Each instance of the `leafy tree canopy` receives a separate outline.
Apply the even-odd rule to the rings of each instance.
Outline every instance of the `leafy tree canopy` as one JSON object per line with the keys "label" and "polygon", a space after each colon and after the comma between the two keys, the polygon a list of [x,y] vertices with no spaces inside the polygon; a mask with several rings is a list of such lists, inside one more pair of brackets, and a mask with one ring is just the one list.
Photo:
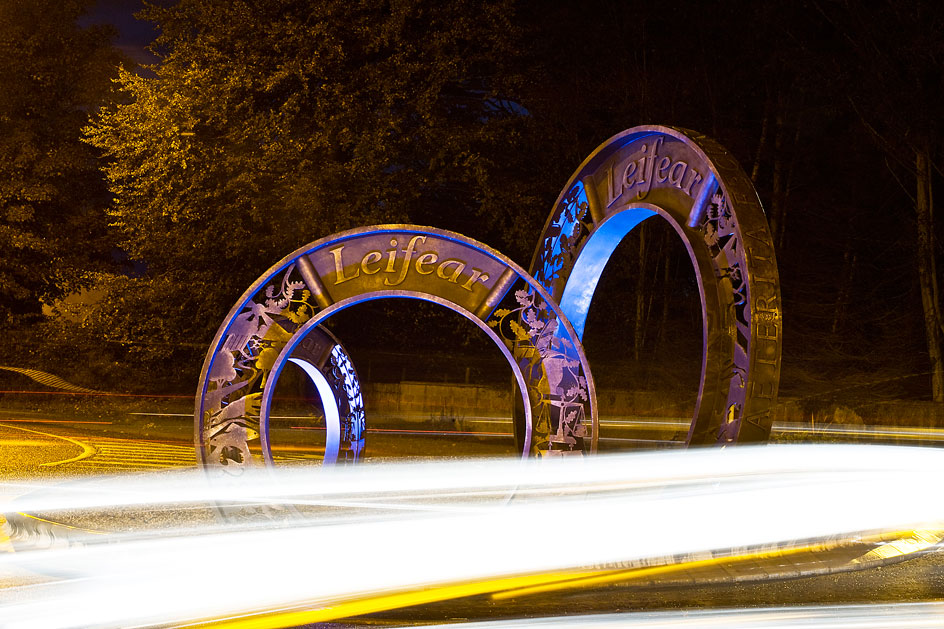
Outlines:
{"label": "leafy tree canopy", "polygon": [[0,204],[0,322],[21,324],[40,312],[41,305],[80,287],[87,279],[86,271],[97,266],[105,255],[103,209],[108,196],[91,147],[81,142],[81,128],[87,123],[89,112],[98,106],[110,91],[109,77],[118,60],[110,44],[112,31],[99,27],[83,29],[75,24],[89,3],[82,0],[5,0],[0,6]]}
{"label": "leafy tree canopy", "polygon": [[[511,2],[505,0],[440,2],[436,0],[355,1],[245,0],[183,0],[170,7],[149,6],[141,16],[158,24],[161,34],[153,47],[162,60],[144,74],[121,70],[118,82],[127,100],[102,112],[87,130],[87,140],[107,155],[105,170],[115,199],[111,212],[123,249],[146,265],[146,276],[130,283],[123,279],[114,286],[142,306],[131,317],[114,293],[102,307],[115,313],[103,323],[113,337],[130,338],[135,317],[163,321],[147,335],[161,349],[141,357],[164,360],[166,348],[184,339],[206,343],[235,298],[270,264],[298,246],[342,229],[382,222],[411,222],[453,229],[490,242],[512,221],[521,189],[510,185],[500,159],[513,153],[527,116],[507,98],[519,81],[505,64],[515,56]],[[200,293],[200,310],[182,308],[183,294]]]}
{"label": "leafy tree canopy", "polygon": [[150,7],[144,16],[158,23],[162,32],[155,47],[164,56],[151,77],[122,71],[119,82],[130,101],[105,112],[89,130],[89,140],[111,157],[106,171],[117,199],[113,212],[128,251],[155,271],[184,267],[247,269],[240,282],[297,245],[344,228],[383,221],[434,220],[437,225],[459,227],[504,211],[492,191],[495,166],[487,157],[496,143],[510,143],[519,117],[501,99],[504,60],[510,55],[510,10],[506,2],[473,3],[408,0],[387,3],[338,1],[313,3],[288,0],[261,3],[225,0],[185,0],[169,8]]}
{"label": "leafy tree canopy", "polygon": [[[112,222],[126,252],[144,262],[145,276],[114,278],[110,294],[89,320],[103,337],[128,343],[133,353],[114,358],[168,375],[167,364],[181,364],[179,384],[193,382],[203,349],[226,311],[260,271],[297,246],[335,230],[376,222],[407,221],[450,228],[483,240],[526,264],[550,205],[578,163],[612,133],[636,124],[670,124],[704,131],[727,146],[748,171],[769,211],[777,242],[785,308],[785,363],[816,377],[808,382],[785,376],[800,393],[813,386],[832,390],[838,375],[863,383],[859,371],[925,372],[920,325],[923,289],[916,279],[913,184],[897,185],[915,156],[896,157],[872,136],[904,138],[931,160],[923,204],[931,210],[931,180],[940,181],[940,16],[928,4],[889,0],[872,12],[845,2],[714,4],[685,0],[669,11],[662,4],[595,0],[398,1],[180,0],[173,6],[149,8],[143,16],[160,26],[159,63],[145,73],[122,72],[119,81],[125,100],[102,113],[87,130],[88,141],[105,152],[113,197]],[[634,298],[648,307],[626,310],[626,299],[615,299],[613,308],[625,321],[610,316],[602,344],[668,316],[672,297],[690,285],[669,282],[691,266],[685,250],[662,262],[668,240],[640,238],[628,243],[638,281],[616,282],[629,298],[643,285],[662,292],[662,299]],[[639,354],[675,362],[678,352],[652,349],[672,335],[638,335]],[[411,338],[432,338],[426,319],[418,314]],[[345,342],[373,340],[355,323]],[[940,260],[940,222],[927,242]]]}

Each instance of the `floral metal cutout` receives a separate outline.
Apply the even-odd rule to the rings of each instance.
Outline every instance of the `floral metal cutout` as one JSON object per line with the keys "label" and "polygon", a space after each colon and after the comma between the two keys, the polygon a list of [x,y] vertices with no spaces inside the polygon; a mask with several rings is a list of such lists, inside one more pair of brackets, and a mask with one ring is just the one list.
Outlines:
{"label": "floral metal cutout", "polygon": [[207,462],[230,471],[252,464],[253,456],[248,443],[259,438],[259,407],[264,386],[273,363],[295,330],[312,316],[316,307],[309,303],[310,293],[299,276],[292,277],[296,267],[291,264],[277,282],[273,282],[257,293],[234,319],[221,346],[213,360],[203,408]]}
{"label": "floral metal cutout", "polygon": [[581,363],[577,347],[559,323],[558,316],[533,288],[526,287],[513,292],[514,305],[496,309],[487,325],[496,328],[511,350],[527,381],[532,413],[532,430],[531,453],[536,454],[579,454],[589,447],[589,433],[584,405],[588,402],[588,382]]}
{"label": "floral metal cutout", "polygon": [[585,223],[589,210],[589,205],[585,188],[583,182],[576,182],[561,200],[544,234],[543,243],[537,262],[534,266],[535,278],[547,292],[553,295],[558,294],[555,290],[558,284],[566,283],[567,273],[573,265],[581,242],[589,235],[591,228]]}
{"label": "floral metal cutout", "polygon": [[365,440],[365,415],[360,383],[350,358],[340,345],[335,345],[331,352],[330,367],[326,375],[333,388],[344,392],[345,396],[339,396],[339,412],[341,420],[341,444],[342,456],[344,460],[352,463],[357,461],[364,450]]}

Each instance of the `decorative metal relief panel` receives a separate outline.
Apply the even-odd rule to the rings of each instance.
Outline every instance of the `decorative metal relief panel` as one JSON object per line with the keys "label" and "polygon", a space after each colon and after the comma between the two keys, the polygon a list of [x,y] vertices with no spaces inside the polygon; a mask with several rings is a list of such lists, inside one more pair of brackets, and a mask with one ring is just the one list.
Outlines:
{"label": "decorative metal relief panel", "polygon": [[567,274],[572,267],[581,243],[592,230],[592,220],[589,214],[589,204],[585,188],[582,182],[575,182],[559,201],[555,212],[550,218],[546,227],[531,270],[539,284],[553,295],[560,295],[567,281]]}
{"label": "decorative metal relief panel", "polygon": [[206,361],[201,384],[202,395],[198,400],[199,452],[203,463],[231,470],[250,464],[253,455],[248,444],[260,437],[260,408],[262,393],[275,360],[288,340],[301,324],[310,319],[317,308],[294,263],[268,276],[230,315]]}
{"label": "decorative metal relief panel", "polygon": [[585,409],[592,396],[592,381],[583,361],[582,350],[575,336],[561,320],[560,315],[549,303],[546,293],[531,286],[523,286],[513,292],[492,315],[487,324],[496,329],[509,347],[515,360],[525,377],[533,426],[530,447],[531,453],[551,455],[578,454],[596,450],[595,431]]}
{"label": "decorative metal relief panel", "polygon": [[704,342],[702,373],[697,404],[688,438],[689,444],[764,441],[769,436],[771,411],[779,380],[781,345],[781,314],[778,271],[764,211],[748,178],[728,152],[711,139],[696,133],[667,127],[645,126],[626,130],[603,143],[583,163],[564,188],[547,221],[531,263],[531,272],[559,303],[580,337],[600,274],[620,240],[640,222],[656,215],[668,221],[686,245],[698,279],[703,316]]}

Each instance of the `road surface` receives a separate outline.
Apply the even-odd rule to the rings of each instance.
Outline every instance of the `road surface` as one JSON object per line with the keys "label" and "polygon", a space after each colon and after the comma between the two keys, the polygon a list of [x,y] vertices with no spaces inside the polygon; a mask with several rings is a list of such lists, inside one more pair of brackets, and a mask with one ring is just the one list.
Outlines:
{"label": "road surface", "polygon": [[[492,592],[392,608],[345,619],[342,626],[397,626],[409,624],[648,610],[785,605],[932,601],[944,599],[944,558],[933,532],[919,532],[913,540],[903,533],[900,539],[861,539],[857,543],[732,558],[728,561],[703,564],[682,562],[656,572],[633,568],[599,582],[577,580],[561,586]],[[7,416],[0,421],[0,474],[3,480],[55,478],[70,481],[104,474],[195,468],[197,460],[183,419],[178,419],[178,432],[168,431],[159,439],[152,429],[147,436],[133,437],[125,424],[119,432],[109,423],[64,418]],[[416,457],[509,454],[513,449],[511,435],[494,424],[483,424],[483,430],[372,430],[368,435],[368,450],[374,458],[393,458],[406,454]],[[274,442],[284,460],[318,459],[317,434],[282,432]],[[556,533],[550,528],[535,552],[553,552]],[[18,490],[15,482],[2,485],[0,501],[14,499]],[[13,551],[10,541],[0,534],[0,554]],[[698,527],[700,519],[720,514],[692,514],[692,527]],[[83,526],[103,528],[102,522],[87,521]],[[849,569],[858,561],[865,569]],[[573,532],[577,539],[591,532]],[[894,548],[905,548],[896,557]]]}

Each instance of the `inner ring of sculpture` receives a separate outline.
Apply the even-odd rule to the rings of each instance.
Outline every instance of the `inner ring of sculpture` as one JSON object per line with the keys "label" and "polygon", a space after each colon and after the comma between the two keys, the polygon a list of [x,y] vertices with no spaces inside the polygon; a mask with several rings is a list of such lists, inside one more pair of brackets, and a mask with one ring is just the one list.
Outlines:
{"label": "inner ring of sculpture", "polygon": [[[293,357],[297,346],[302,342],[309,331],[316,329],[330,317],[356,304],[379,299],[402,298],[420,300],[440,304],[456,312],[477,325],[496,344],[511,367],[519,387],[526,382],[519,366],[503,341],[494,330],[470,312],[453,304],[447,304],[440,298],[429,294],[414,292],[400,291],[394,295],[382,293],[371,293],[341,301],[318,313],[295,333],[273,364],[262,397],[260,412],[260,432],[263,443],[263,454],[267,463],[272,464],[271,449],[268,444],[269,424],[273,395],[279,378],[287,362],[298,364],[298,359]],[[530,443],[532,435],[532,419],[529,415],[525,422],[524,433],[517,439],[522,445],[523,456],[527,456],[530,450]],[[321,375],[317,369],[309,368],[316,378]],[[330,425],[328,425],[329,434],[325,441],[330,438]],[[312,375],[307,368],[306,373]]]}
{"label": "inner ring of sculpture", "polygon": [[[298,366],[306,375],[315,387],[320,398],[324,414],[326,435],[325,440],[323,464],[331,464],[336,462],[341,443],[341,426],[339,406],[330,384],[324,374],[314,365],[308,361],[300,358],[290,357],[287,361]],[[263,446],[263,450],[271,459],[271,447],[267,445]],[[266,428],[260,434],[268,441],[268,429]]]}
{"label": "inner ring of sculpture", "polygon": [[753,186],[736,161],[719,144],[702,135],[669,127],[645,126],[628,129],[603,143],[583,162],[563,190],[547,222],[530,267],[532,275],[555,298],[581,338],[599,277],[618,243],[643,220],[658,215],[667,220],[684,242],[695,269],[703,317],[703,355],[698,397],[687,443],[694,444],[766,441],[770,430],[770,413],[779,380],[781,345],[781,320],[778,272],[767,222]]}

